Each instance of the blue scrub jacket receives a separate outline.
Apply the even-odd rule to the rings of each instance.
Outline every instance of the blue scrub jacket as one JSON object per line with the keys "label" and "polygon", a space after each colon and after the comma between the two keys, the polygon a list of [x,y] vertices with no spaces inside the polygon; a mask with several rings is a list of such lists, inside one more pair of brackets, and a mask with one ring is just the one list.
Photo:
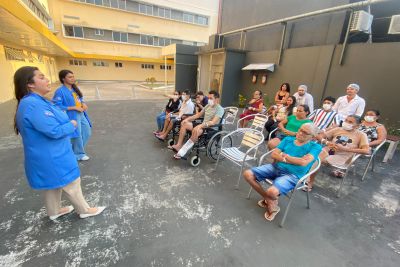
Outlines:
{"label": "blue scrub jacket", "polygon": [[36,93],[31,93],[22,99],[18,107],[16,117],[17,127],[22,137],[25,160],[25,172],[30,186],[35,189],[54,189],[63,187],[80,177],[80,170],[75,156],[72,149],[70,138],[71,134],[75,131],[75,128],[66,114],[51,102]]}
{"label": "blue scrub jacket", "polygon": [[[56,90],[54,95],[53,97],[53,101],[61,110],[66,111],[67,114],[71,121],[72,120],[77,120],[77,117],[78,111],[72,110],[67,110],[67,108],[71,106],[75,106],[75,101],[71,90],[69,89],[64,85],[62,85]],[[79,135],[77,128],[71,136],[71,138],[75,138],[80,136]],[[86,111],[84,111],[84,114],[89,123],[90,127],[92,127],[91,122],[88,115]],[[80,101],[84,103],[83,98],[80,98]]]}

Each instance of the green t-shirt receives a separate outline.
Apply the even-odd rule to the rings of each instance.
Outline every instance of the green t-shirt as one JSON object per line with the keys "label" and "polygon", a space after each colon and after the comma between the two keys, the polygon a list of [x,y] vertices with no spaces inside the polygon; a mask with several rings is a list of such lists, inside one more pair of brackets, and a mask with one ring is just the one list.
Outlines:
{"label": "green t-shirt", "polygon": [[290,131],[292,132],[296,132],[297,133],[301,126],[306,123],[311,123],[312,121],[308,119],[300,120],[297,119],[295,115],[292,115],[287,118],[288,121],[285,128]]}

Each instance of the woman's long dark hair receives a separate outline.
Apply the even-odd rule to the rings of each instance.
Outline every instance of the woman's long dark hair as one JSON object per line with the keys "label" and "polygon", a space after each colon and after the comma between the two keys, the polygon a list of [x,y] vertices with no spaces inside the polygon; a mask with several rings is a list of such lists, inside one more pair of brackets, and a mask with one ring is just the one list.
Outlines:
{"label": "woman's long dark hair", "polygon": [[294,96],[290,96],[287,98],[291,98],[293,102],[290,106],[287,106],[288,116],[292,115],[293,114],[293,110],[295,106],[296,108],[296,98]]}
{"label": "woman's long dark hair", "polygon": [[[69,74],[73,74],[73,72],[69,70],[61,70],[59,73],[59,80],[63,85],[64,83],[64,81],[65,77]],[[74,84],[72,84],[72,88],[81,99],[83,96],[83,95],[79,88]]]}
{"label": "woman's long dark hair", "polygon": [[286,92],[290,93],[290,84],[288,83],[284,83],[280,86],[280,90],[282,90],[282,86],[285,85],[286,85]]}
{"label": "woman's long dark hair", "polygon": [[[38,67],[29,66],[25,66],[20,68],[15,72],[14,77],[14,85],[15,97],[17,101],[16,111],[17,110],[20,102],[23,97],[30,93],[30,91],[28,87],[28,84],[32,84],[34,83],[33,78],[35,74],[34,72],[40,69],[36,68]],[[14,130],[17,135],[19,134],[19,131],[17,127],[16,118],[16,114],[15,112],[14,121]]]}

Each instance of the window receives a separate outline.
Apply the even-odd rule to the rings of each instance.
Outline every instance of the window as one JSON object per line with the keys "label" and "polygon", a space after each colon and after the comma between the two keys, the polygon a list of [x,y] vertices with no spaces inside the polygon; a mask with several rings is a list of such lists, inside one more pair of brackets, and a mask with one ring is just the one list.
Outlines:
{"label": "window", "polygon": [[164,66],[166,65],[160,65],[160,69],[163,70],[167,69],[168,70],[172,70],[172,66],[170,65]]}
{"label": "window", "polygon": [[194,45],[194,42],[190,41],[182,41],[182,44],[189,45]]}
{"label": "window", "polygon": [[118,0],[119,9],[123,9],[126,10],[126,0]]}
{"label": "window", "polygon": [[104,30],[100,29],[95,29],[95,35],[100,36],[104,36]]}
{"label": "window", "polygon": [[145,14],[149,15],[153,15],[153,7],[152,5],[148,5],[140,3],[139,6],[139,12]]}
{"label": "window", "polygon": [[113,8],[118,8],[118,0],[110,0],[111,6]]}
{"label": "window", "polygon": [[25,61],[25,56],[23,52],[23,50],[4,46],[5,55],[7,60],[24,61]]}
{"label": "window", "polygon": [[194,15],[186,13],[183,13],[183,21],[186,22],[190,23],[194,23]]}
{"label": "window", "polygon": [[123,63],[119,62],[115,62],[115,67],[118,68],[122,68],[123,67]]}
{"label": "window", "polygon": [[121,42],[128,42],[128,34],[126,33],[121,33]]}
{"label": "window", "polygon": [[93,61],[93,66],[98,67],[107,67],[109,66],[108,62],[100,61]]}
{"label": "window", "polygon": [[79,60],[75,59],[73,60],[69,60],[69,65],[82,66],[87,66],[87,61]]}
{"label": "window", "polygon": [[202,16],[198,16],[197,21],[198,24],[203,25],[208,25],[208,21],[207,17]]}
{"label": "window", "polygon": [[64,27],[65,31],[65,35],[68,36],[82,38],[84,37],[83,30],[83,28],[79,26],[71,26],[65,25]]}
{"label": "window", "polygon": [[96,0],[94,1],[96,5],[103,5],[103,1],[101,0]]}
{"label": "window", "polygon": [[167,46],[171,44],[171,40],[167,38],[161,38],[160,36],[158,45],[161,46]]}
{"label": "window", "polygon": [[171,18],[171,10],[167,8],[163,8],[159,7],[158,10],[158,16],[166,18]]}
{"label": "window", "polygon": [[154,65],[152,64],[141,64],[142,69],[154,69]]}
{"label": "window", "polygon": [[141,35],[140,38],[140,44],[150,45],[154,45],[154,38],[153,36]]}
{"label": "window", "polygon": [[117,41],[120,42],[121,40],[121,36],[120,32],[112,32],[113,40],[113,41]]}

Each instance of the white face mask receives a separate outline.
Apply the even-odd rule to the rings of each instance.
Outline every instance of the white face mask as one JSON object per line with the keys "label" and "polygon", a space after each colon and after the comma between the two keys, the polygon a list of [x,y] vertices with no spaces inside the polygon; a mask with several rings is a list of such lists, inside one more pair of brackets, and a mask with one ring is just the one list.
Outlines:
{"label": "white face mask", "polygon": [[353,125],[349,123],[345,122],[343,122],[342,127],[343,129],[347,131],[351,131],[353,129]]}
{"label": "white face mask", "polygon": [[189,99],[188,96],[189,95],[184,95],[183,97],[182,95],[182,100],[185,101]]}
{"label": "white face mask", "polygon": [[374,122],[376,119],[376,117],[374,116],[365,116],[364,118],[366,122]]}
{"label": "white face mask", "polygon": [[210,106],[214,106],[214,100],[210,99],[209,98],[208,103]]}
{"label": "white face mask", "polygon": [[326,104],[322,104],[324,105],[322,106],[325,111],[327,111],[331,109],[332,107],[332,105],[330,104],[324,103]]}

